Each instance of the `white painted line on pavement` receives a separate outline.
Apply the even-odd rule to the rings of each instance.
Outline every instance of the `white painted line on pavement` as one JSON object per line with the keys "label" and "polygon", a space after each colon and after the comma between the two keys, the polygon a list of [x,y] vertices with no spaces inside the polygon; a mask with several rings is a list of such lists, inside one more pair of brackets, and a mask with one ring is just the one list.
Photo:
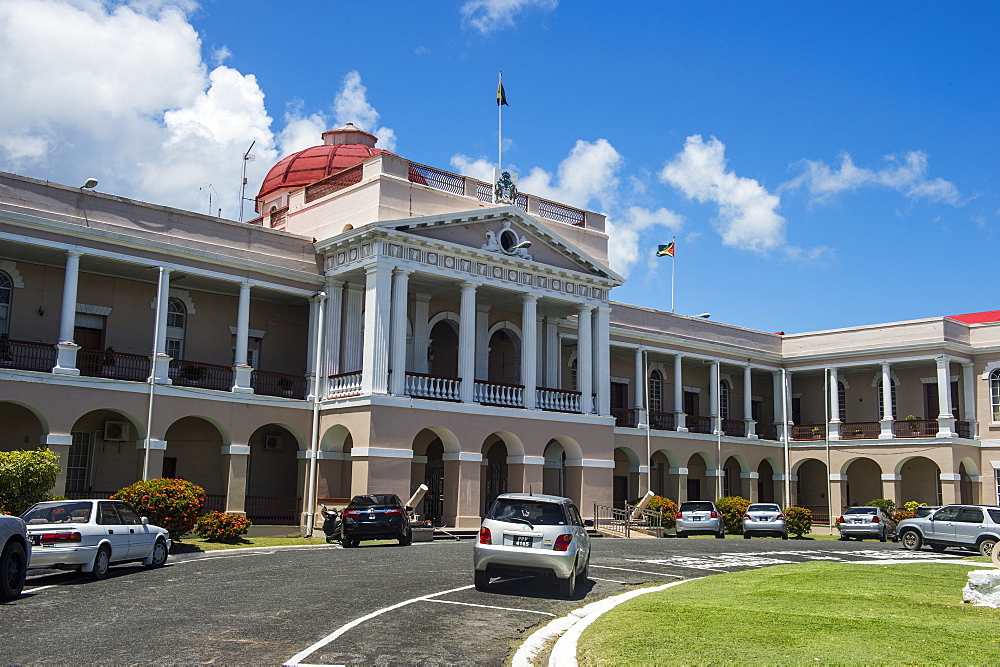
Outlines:
{"label": "white painted line on pavement", "polygon": [[191,563],[196,563],[208,560],[221,559],[240,558],[261,555],[269,555],[275,552],[259,552],[257,553],[248,553],[203,557],[202,557],[185,560],[169,562],[166,566],[173,566]]}
{"label": "white painted line on pavement", "polygon": [[551,613],[534,610],[487,605],[463,602],[434,599],[428,599],[424,601],[430,602],[466,606],[485,608],[499,610],[512,611],[530,613],[545,615],[555,617],[556,615]]}
{"label": "white painted line on pavement", "polygon": [[335,640],[351,629],[366,621],[388,612],[414,603],[450,593],[471,589],[475,586],[470,584],[462,587],[451,589],[414,598],[381,609],[354,620],[338,629],[326,637],[291,658],[285,665],[292,666],[299,665],[301,660]]}
{"label": "white painted line on pavement", "polygon": [[620,584],[625,584],[628,582],[619,581],[617,580],[605,579],[591,576],[590,579],[597,581],[601,581]]}
{"label": "white painted line on pavement", "polygon": [[[638,570],[626,568],[607,566],[590,565],[591,568],[596,568],[617,570],[642,574],[646,574],[658,576],[677,578],[685,578],[683,576],[662,573]],[[710,569],[708,568],[698,568],[701,569]],[[722,572],[725,570],[717,570]]]}
{"label": "white painted line on pavement", "polygon": [[57,587],[57,584],[48,585],[29,589],[23,589],[21,594],[34,593],[51,588]]}

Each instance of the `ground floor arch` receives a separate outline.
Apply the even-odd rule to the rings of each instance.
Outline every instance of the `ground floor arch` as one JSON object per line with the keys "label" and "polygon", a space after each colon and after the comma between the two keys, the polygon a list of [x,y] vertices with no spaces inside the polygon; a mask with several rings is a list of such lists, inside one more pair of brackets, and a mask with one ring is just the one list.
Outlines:
{"label": "ground floor arch", "polygon": [[777,480],[774,479],[776,475],[776,471],[781,469],[769,459],[764,459],[757,465],[757,501],[764,503],[773,503],[778,502],[781,497],[781,492],[776,490]]}
{"label": "ground floor arch", "polygon": [[742,457],[735,456],[731,456],[726,459],[722,469],[723,474],[722,497],[733,496],[738,496],[747,499],[751,499],[751,482],[748,465]]}
{"label": "ground floor arch", "polygon": [[30,406],[10,401],[0,401],[0,423],[3,427],[0,431],[0,451],[11,451],[25,449],[34,449],[44,444],[44,437],[49,431],[47,422],[42,414]]}
{"label": "ground floor arch", "polygon": [[613,497],[613,506],[622,510],[628,504],[636,502],[639,497],[639,489],[640,481],[639,476],[640,460],[638,456],[632,449],[625,447],[616,447],[614,453]]}
{"label": "ground floor arch", "polygon": [[691,456],[687,461],[686,490],[686,500],[716,500],[715,477],[708,474],[715,471],[715,466],[707,454],[700,452]]}
{"label": "ground floor arch", "polygon": [[[845,483],[844,496],[844,506],[862,506],[875,499],[880,499],[884,497],[882,477],[883,472],[879,464],[870,458],[861,457],[851,460],[844,468]],[[834,508],[835,513],[842,508]]]}
{"label": "ground floor arch", "polygon": [[809,509],[812,513],[814,521],[826,522],[829,516],[828,491],[828,476],[826,463],[817,459],[805,459],[797,464],[793,471],[796,478],[795,491],[793,495],[795,505]]}
{"label": "ground floor arch", "polygon": [[943,504],[941,480],[941,469],[936,462],[926,457],[915,456],[904,459],[897,466],[899,496],[896,500],[897,504],[901,505],[909,501],[914,501],[930,505],[938,505]]}
{"label": "ground floor arch", "polygon": [[565,478],[566,454],[565,447],[557,440],[549,440],[543,452],[544,459],[543,480],[542,492],[546,494],[561,496],[565,495],[566,487]]}

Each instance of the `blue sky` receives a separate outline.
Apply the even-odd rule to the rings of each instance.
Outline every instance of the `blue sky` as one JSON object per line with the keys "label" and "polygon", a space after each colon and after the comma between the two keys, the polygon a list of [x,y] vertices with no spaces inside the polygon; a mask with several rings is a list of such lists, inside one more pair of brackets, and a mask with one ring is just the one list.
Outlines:
{"label": "blue sky", "polygon": [[73,185],[95,175],[101,191],[207,212],[208,191],[225,217],[236,218],[241,154],[256,140],[248,190],[255,192],[267,168],[286,153],[319,143],[318,131],[350,121],[380,135],[380,145],[418,162],[480,177],[497,158],[496,76],[502,68],[509,106],[504,108],[504,165],[520,174],[521,189],[608,214],[613,266],[630,279],[611,296],[620,301],[670,309],[670,260],[652,258],[656,245],[677,236],[676,310],[764,331],[806,331],[1000,308],[987,291],[989,258],[1000,231],[997,28],[1000,6],[991,2],[775,3],[590,2],[558,0],[478,0],[431,3],[231,0],[133,0],[2,0],[0,9],[0,118],[0,169]]}

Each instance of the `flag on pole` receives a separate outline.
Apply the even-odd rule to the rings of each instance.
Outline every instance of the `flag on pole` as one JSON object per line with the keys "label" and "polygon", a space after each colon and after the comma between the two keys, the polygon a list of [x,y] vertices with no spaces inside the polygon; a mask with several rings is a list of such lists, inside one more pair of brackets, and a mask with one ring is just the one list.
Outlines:
{"label": "flag on pole", "polygon": [[505,92],[502,82],[498,82],[498,86],[496,95],[498,107],[502,105],[510,106],[509,105],[506,99]]}
{"label": "flag on pole", "polygon": [[657,257],[667,256],[674,257],[675,251],[675,242],[670,242],[669,244],[663,245],[659,245],[656,254]]}

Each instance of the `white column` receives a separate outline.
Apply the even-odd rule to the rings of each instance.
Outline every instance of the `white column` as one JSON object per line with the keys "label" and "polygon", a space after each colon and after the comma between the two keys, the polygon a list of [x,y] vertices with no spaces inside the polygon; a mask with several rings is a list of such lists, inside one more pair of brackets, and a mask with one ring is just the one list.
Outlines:
{"label": "white column", "polygon": [[962,363],[963,375],[963,390],[964,396],[962,416],[964,421],[969,422],[970,438],[979,439],[976,406],[975,383],[974,372],[974,365],[971,363]]}
{"label": "white column", "polygon": [[344,282],[328,274],[325,283],[325,291],[328,297],[324,311],[325,318],[324,327],[324,342],[325,348],[324,355],[323,380],[340,372],[340,354],[342,329],[343,289]]}
{"label": "white column", "polygon": [[153,354],[154,362],[154,382],[158,384],[172,384],[169,375],[169,366],[171,359],[165,352],[170,278],[171,269],[159,267],[159,271],[156,304],[157,311],[156,318],[156,328]]}
{"label": "white column", "polygon": [[522,297],[522,333],[521,370],[521,383],[524,387],[523,404],[525,408],[532,409],[536,408],[537,369],[537,296],[527,294]]}
{"label": "white column", "polygon": [[544,317],[540,316],[536,314],[536,384],[539,386],[548,386],[544,384],[545,373],[545,340]]}
{"label": "white column", "polygon": [[955,430],[955,420],[953,412],[951,397],[950,359],[944,356],[936,357],[938,388],[939,412],[937,418],[940,427],[936,437],[952,438],[957,437]]}
{"label": "white column", "polygon": [[406,269],[396,268],[392,273],[393,280],[391,310],[391,355],[390,364],[392,371],[390,375],[389,390],[391,394],[400,395],[405,394],[406,352],[408,303],[407,297],[408,287],[408,276],[412,271]]}
{"label": "white column", "polygon": [[559,377],[559,373],[561,361],[561,350],[558,335],[558,318],[550,315],[544,318],[545,340],[545,374],[544,385],[548,388],[560,388]]}
{"label": "white column", "polygon": [[362,354],[362,394],[386,394],[388,390],[388,348],[392,279],[392,267],[376,264],[366,267],[365,311],[364,316],[364,340]]}
{"label": "white column", "polygon": [[475,378],[479,380],[489,380],[489,318],[490,306],[487,304],[477,304],[475,324],[476,330],[475,336],[477,349],[476,348]]}
{"label": "white column", "polygon": [[[710,362],[710,414],[712,426],[712,433],[717,436],[722,430],[720,406],[719,376],[720,370],[720,366],[719,362],[714,360]],[[721,462],[717,462],[717,469],[721,469]]]}
{"label": "white column", "polygon": [[894,420],[892,404],[892,382],[890,365],[886,362],[881,363],[882,383],[882,389],[883,413],[880,418],[881,428],[879,439],[891,439],[894,437],[893,430],[893,424]]}
{"label": "white column", "polygon": [[82,253],[75,251],[69,251],[66,259],[60,323],[59,339],[57,345],[57,361],[51,372],[58,374],[79,375],[79,371],[76,367],[76,355],[80,347],[74,341],[79,271],[79,264]]}
{"label": "white column", "polygon": [[595,382],[597,398],[597,413],[602,416],[610,416],[610,316],[611,308],[605,305],[596,307],[596,314],[594,319],[595,335],[593,343],[595,350]]}
{"label": "white column", "polygon": [[353,373],[361,370],[362,363],[363,325],[363,314],[364,292],[360,285],[347,283],[346,295],[345,318],[342,340],[342,355],[341,373]]}
{"label": "white column", "polygon": [[476,291],[478,284],[464,281],[461,285],[458,373],[461,380],[460,393],[461,402],[468,403],[474,402],[474,385],[476,362],[476,327],[475,323],[476,303]]}
{"label": "white column", "polygon": [[[320,326],[321,298],[314,295],[309,297],[309,316],[307,340],[307,369],[305,374],[307,395],[305,400],[312,401],[316,399],[315,391],[323,389],[314,381],[316,369],[315,363],[318,332]],[[322,299],[326,299],[325,294]]]}
{"label": "white column", "polygon": [[645,410],[645,388],[648,381],[644,371],[643,356],[644,352],[642,348],[636,348],[634,355],[634,400],[633,407],[637,410]]}
{"label": "white column", "polygon": [[432,297],[428,294],[417,293],[413,295],[414,307],[413,338],[413,371],[419,373],[428,373],[429,367],[428,363],[429,315],[429,302]]}
{"label": "white column", "polygon": [[250,313],[250,299],[251,283],[241,283],[240,288],[238,306],[235,359],[233,367],[233,385],[230,390],[237,393],[254,393],[250,384],[252,369],[247,363]]}
{"label": "white column", "polygon": [[686,415],[684,411],[684,402],[682,360],[683,356],[678,354],[674,356],[674,400],[675,430],[679,432],[687,432],[686,421]]}
{"label": "white column", "polygon": [[828,383],[830,399],[829,403],[830,419],[828,426],[828,438],[832,441],[836,441],[841,439],[840,432],[840,427],[841,421],[839,417],[840,413],[838,369],[832,367],[829,371]]}
{"label": "white column", "polygon": [[578,310],[578,337],[577,360],[577,390],[581,392],[580,400],[581,412],[590,415],[593,411],[593,372],[592,363],[593,359],[592,342],[592,306],[586,305],[581,305]]}
{"label": "white column", "polygon": [[780,371],[772,371],[772,381],[773,403],[774,422],[776,426],[776,436],[779,440],[783,440],[787,425],[783,422],[782,417],[784,413],[782,401],[783,401],[784,393],[782,385],[782,375]]}
{"label": "white column", "polygon": [[[756,422],[753,418],[752,385],[751,367],[748,365],[743,367],[743,391],[744,395],[743,408],[745,427],[745,436],[750,439],[759,439],[755,432],[755,426]],[[755,488],[753,483],[751,483],[751,489]]]}

